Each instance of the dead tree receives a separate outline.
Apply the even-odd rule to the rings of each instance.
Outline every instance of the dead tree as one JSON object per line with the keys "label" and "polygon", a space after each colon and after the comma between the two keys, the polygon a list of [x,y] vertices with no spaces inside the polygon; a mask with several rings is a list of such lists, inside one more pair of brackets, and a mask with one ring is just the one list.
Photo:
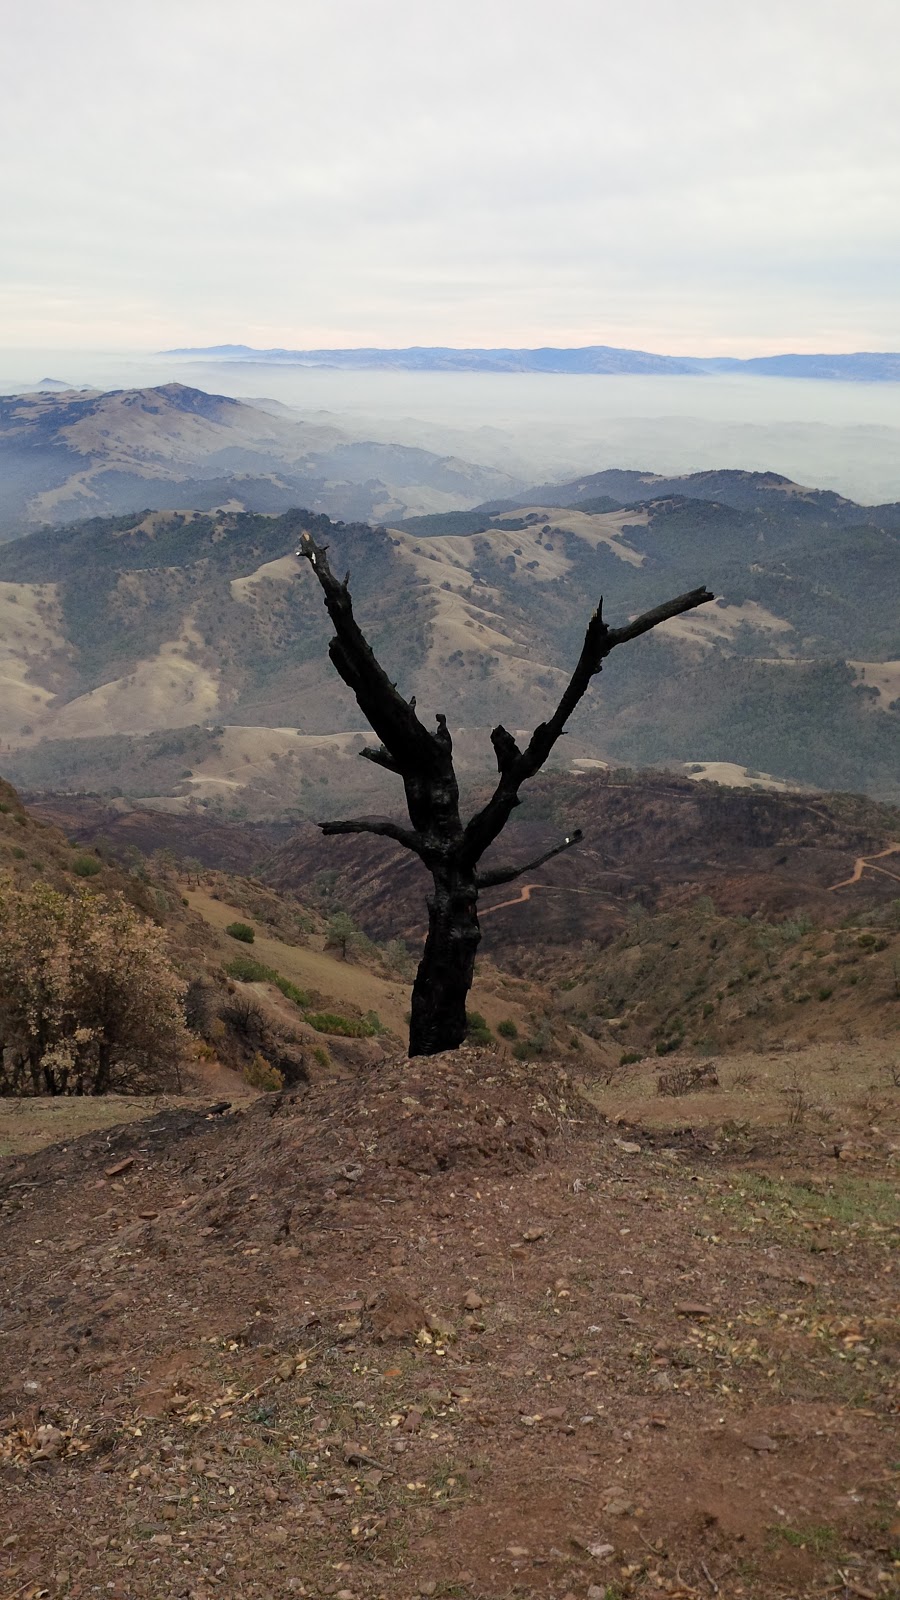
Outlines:
{"label": "dead tree", "polygon": [[360,755],[402,778],[411,826],[371,816],[320,823],[324,835],[367,833],[388,837],[418,855],[433,877],[428,933],[413,989],[409,1046],[411,1057],[458,1048],[466,1034],[466,1003],[481,935],[476,911],[481,889],[507,883],[580,841],[580,829],[528,864],[478,871],[478,862],[502,831],[519,800],[519,791],[543,766],[590,683],[612,650],[661,624],[715,598],[701,587],[652,609],[621,628],[609,628],[602,618],[602,601],[589,621],[578,663],[552,717],[538,725],[524,750],[501,724],[490,733],[500,777],[488,803],[464,824],[460,816],[458,788],[446,715],[438,713],[436,732],[428,731],[415,713],[415,700],[405,700],[377,660],[353,615],[348,575],[340,582],[331,571],[324,547],[305,531],[297,555],[308,559],[323,590],[325,604],[336,633],[329,645],[329,657],[382,744]]}

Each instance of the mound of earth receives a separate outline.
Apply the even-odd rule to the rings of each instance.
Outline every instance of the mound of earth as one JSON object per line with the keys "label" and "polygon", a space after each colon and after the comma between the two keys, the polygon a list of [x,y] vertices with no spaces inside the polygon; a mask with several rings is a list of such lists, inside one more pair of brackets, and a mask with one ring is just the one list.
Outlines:
{"label": "mound of earth", "polygon": [[844,1571],[861,1593],[887,1594],[894,1577],[889,1476],[893,1400],[889,1358],[900,1336],[889,1284],[891,1229],[884,1136],[861,1129],[850,1170],[813,1140],[780,1145],[771,1193],[758,1169],[765,1152],[736,1156],[731,1145],[608,1125],[558,1066],[521,1067],[490,1053],[466,1050],[425,1062],[402,1057],[235,1110],[171,1111],[6,1164],[0,1198],[3,1250],[0,1493],[8,1528],[0,1565],[9,1594],[134,1597],[286,1596],[551,1595],[811,1597]]}

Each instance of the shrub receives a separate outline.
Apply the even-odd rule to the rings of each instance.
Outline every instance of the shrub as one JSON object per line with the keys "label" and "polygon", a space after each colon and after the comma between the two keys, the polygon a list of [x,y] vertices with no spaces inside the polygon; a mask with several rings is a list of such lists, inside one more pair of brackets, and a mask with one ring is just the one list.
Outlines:
{"label": "shrub", "polygon": [[284,1088],[284,1078],[281,1072],[270,1063],[262,1053],[257,1052],[248,1066],[245,1067],[243,1075],[246,1082],[252,1087],[265,1092],[274,1092]]}
{"label": "shrub", "polygon": [[101,871],[101,862],[94,857],[88,856],[80,856],[73,859],[71,871],[81,878],[87,878],[98,875]]}
{"label": "shrub", "polygon": [[253,943],[255,939],[255,931],[253,927],[243,922],[236,921],[230,924],[225,928],[225,932],[234,939],[247,944]]}
{"label": "shrub", "polygon": [[163,931],[144,921],[121,895],[99,897],[82,888],[67,896],[40,882],[21,892],[0,881],[0,1036],[6,1048],[0,1053],[0,1093],[74,1094],[147,1091],[178,1083],[178,1064],[187,1046],[183,1006],[186,988],[167,961]]}
{"label": "shrub", "polygon": [[326,1012],[307,1012],[305,1019],[314,1029],[320,1033],[346,1037],[369,1037],[379,1031],[369,1019],[353,1019]]}
{"label": "shrub", "polygon": [[518,1038],[518,1029],[516,1023],[511,1019],[503,1019],[497,1023],[496,1031],[498,1035],[506,1039],[514,1040]]}
{"label": "shrub", "polygon": [[493,1041],[493,1035],[489,1026],[483,1015],[474,1011],[466,1012],[466,1039],[467,1043],[478,1046],[490,1045]]}
{"label": "shrub", "polygon": [[271,982],[283,994],[302,1010],[311,1004],[311,996],[269,966],[249,956],[239,955],[226,964],[224,969],[227,975],[239,981],[248,982]]}
{"label": "shrub", "polygon": [[619,1065],[623,1067],[637,1063],[643,1059],[641,1052],[632,1050],[621,1053],[619,1061]]}

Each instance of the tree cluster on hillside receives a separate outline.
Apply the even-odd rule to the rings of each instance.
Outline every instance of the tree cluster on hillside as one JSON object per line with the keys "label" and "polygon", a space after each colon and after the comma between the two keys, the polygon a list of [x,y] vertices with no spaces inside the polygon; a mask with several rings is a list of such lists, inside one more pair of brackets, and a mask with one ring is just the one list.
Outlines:
{"label": "tree cluster on hillside", "polygon": [[7,881],[0,882],[0,1094],[101,1094],[114,1090],[134,1092],[177,1085],[186,1041],[183,1004],[185,987],[168,962],[163,931],[142,919],[120,894],[102,898],[83,888],[68,896],[41,882],[20,890]]}

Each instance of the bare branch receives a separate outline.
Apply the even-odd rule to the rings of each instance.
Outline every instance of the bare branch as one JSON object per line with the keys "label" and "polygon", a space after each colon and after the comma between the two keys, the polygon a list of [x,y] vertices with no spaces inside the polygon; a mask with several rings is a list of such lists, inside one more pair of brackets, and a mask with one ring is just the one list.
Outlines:
{"label": "bare branch", "polygon": [[408,829],[388,818],[378,817],[362,817],[352,819],[327,821],[317,824],[324,836],[369,833],[391,838],[408,849],[421,856],[427,853],[425,842],[419,834],[412,829]]}
{"label": "bare branch", "polygon": [[363,713],[403,773],[432,769],[440,752],[433,737],[416,716],[414,705],[404,699],[381,666],[355,620],[347,580],[340,582],[330,569],[324,547],[319,546],[308,531],[303,531],[297,555],[308,560],[324,592],[326,606],[336,633],[329,646],[329,655],[338,673],[353,692]]}
{"label": "bare branch", "polygon": [[662,623],[712,600],[716,597],[706,588],[699,588],[684,594],[647,611],[622,628],[609,630],[609,648],[605,653],[617,645],[631,640],[652,629]]}
{"label": "bare branch", "polygon": [[563,841],[534,860],[521,866],[489,870],[476,876],[476,885],[479,890],[504,884],[512,881],[524,873],[535,870],[557,855],[577,844],[583,839],[582,829],[576,829],[572,834],[566,837]]}
{"label": "bare branch", "polygon": [[648,631],[665,621],[713,600],[715,596],[705,588],[698,588],[651,609],[621,629],[610,629],[602,619],[602,599],[588,624],[580,656],[569,682],[552,717],[535,729],[525,751],[514,755],[508,746],[514,742],[501,726],[491,735],[498,758],[500,780],[491,799],[484,808],[471,819],[465,830],[465,855],[474,864],[502,830],[518,800],[518,787],[541,769],[594,676],[601,670],[603,661],[615,647]]}
{"label": "bare branch", "polygon": [[400,772],[400,768],[388,750],[382,746],[377,748],[365,747],[359,753],[360,757],[364,758],[396,774]]}

